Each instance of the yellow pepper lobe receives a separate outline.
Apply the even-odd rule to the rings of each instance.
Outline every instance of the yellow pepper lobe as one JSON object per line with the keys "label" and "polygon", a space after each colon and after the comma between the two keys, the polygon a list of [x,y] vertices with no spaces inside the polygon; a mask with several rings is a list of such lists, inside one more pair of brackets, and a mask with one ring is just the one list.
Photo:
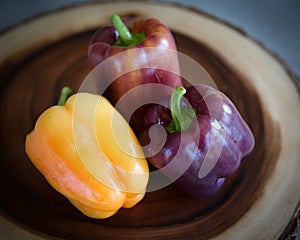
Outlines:
{"label": "yellow pepper lobe", "polygon": [[25,146],[26,152],[33,163],[55,189],[69,199],[71,203],[86,215],[95,218],[106,218],[114,214],[122,207],[129,208],[138,203],[144,196],[149,177],[149,171],[147,163],[139,144],[128,124],[109,102],[103,97],[86,93],[79,93],[69,98],[64,106],[54,106],[46,110],[38,119],[34,129],[26,138]]}

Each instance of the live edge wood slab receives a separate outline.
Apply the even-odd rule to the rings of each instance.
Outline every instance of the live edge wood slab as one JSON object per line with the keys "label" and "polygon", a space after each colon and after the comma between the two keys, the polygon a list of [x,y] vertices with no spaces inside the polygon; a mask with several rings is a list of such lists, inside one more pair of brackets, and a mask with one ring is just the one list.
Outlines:
{"label": "live edge wood slab", "polygon": [[[15,224],[41,238],[86,239],[274,239],[283,239],[293,234],[297,217],[299,213],[300,184],[300,130],[299,126],[300,112],[300,100],[299,81],[280,59],[236,27],[199,11],[172,4],[161,4],[140,1],[136,2],[131,1],[127,3],[118,2],[92,3],[70,7],[29,20],[0,34],[1,51],[0,56],[0,96],[1,128],[0,139],[1,149],[0,172],[1,214]],[[66,84],[77,90],[83,80],[92,69],[87,60],[87,50],[90,38],[97,28],[109,22],[112,13],[116,13],[124,17],[156,17],[171,28],[180,52],[192,58],[206,69],[216,83],[217,87],[231,98],[253,131],[256,141],[255,149],[243,162],[239,170],[227,180],[224,187],[212,198],[190,198],[172,186],[148,193],[142,202],[132,209],[119,211],[115,216],[105,220],[96,220],[85,217],[51,187],[31,163],[24,151],[24,140],[27,133],[31,131],[39,114],[57,101],[60,88]]]}

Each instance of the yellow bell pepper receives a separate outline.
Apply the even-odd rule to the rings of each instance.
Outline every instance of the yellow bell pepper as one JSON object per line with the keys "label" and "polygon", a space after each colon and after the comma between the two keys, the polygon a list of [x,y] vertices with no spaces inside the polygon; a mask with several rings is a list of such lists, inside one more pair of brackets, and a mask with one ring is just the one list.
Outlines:
{"label": "yellow bell pepper", "polygon": [[94,218],[106,218],[112,216],[121,208],[131,208],[144,198],[149,177],[148,165],[136,137],[126,121],[108,101],[102,96],[86,93],[78,93],[68,98],[64,106],[52,106],[40,115],[32,132],[27,135],[25,145],[26,152],[32,162],[54,188],[69,199],[71,203],[87,216]]}

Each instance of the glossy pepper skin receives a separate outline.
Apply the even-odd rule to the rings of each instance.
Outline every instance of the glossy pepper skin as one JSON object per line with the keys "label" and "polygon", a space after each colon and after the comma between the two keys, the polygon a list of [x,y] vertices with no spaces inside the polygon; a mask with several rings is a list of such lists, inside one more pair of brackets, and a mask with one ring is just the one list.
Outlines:
{"label": "glossy pepper skin", "polygon": [[43,175],[52,187],[62,194],[77,208],[88,217],[97,218],[106,218],[112,216],[121,208],[130,208],[137,204],[144,196],[149,175],[148,165],[136,138],[128,124],[108,101],[103,97],[86,93],[79,93],[70,97],[64,106],[52,106],[40,115],[32,132],[27,135],[25,146],[26,152],[32,162]]}
{"label": "glossy pepper skin", "polygon": [[[194,86],[188,87],[180,103],[181,110],[184,115],[180,122],[189,122],[185,127],[184,123],[180,126],[187,129],[174,130],[174,124],[170,124],[173,118],[170,108],[170,98],[162,100],[161,104],[154,105],[146,112],[144,125],[145,129],[141,138],[141,144],[149,146],[148,151],[144,153],[149,156],[148,160],[158,169],[162,169],[163,173],[172,179],[179,188],[188,194],[195,197],[207,197],[216,193],[224,183],[226,177],[234,173],[238,168],[244,156],[250,153],[254,146],[254,138],[252,132],[245,122],[236,108],[227,96],[217,90],[206,85],[199,84]],[[166,129],[173,128],[172,133],[167,132],[167,136],[165,142],[158,148],[159,142],[148,145],[151,141],[150,134],[150,128],[159,125]],[[174,166],[167,168],[163,168],[176,159],[176,155],[178,160]],[[156,136],[153,141],[160,138]]]}
{"label": "glossy pepper skin", "polygon": [[[138,86],[145,84],[159,84],[171,87],[169,90],[157,93],[150,85],[146,88],[135,91],[127,101],[121,103],[117,108],[126,119],[130,113],[127,112],[128,107],[133,102],[139,101],[141,104],[148,101],[149,96],[157,95],[157,99],[171,94],[173,89],[177,86],[182,84],[179,67],[177,49],[173,36],[169,29],[162,23],[158,20],[153,18],[141,19],[131,18],[124,20],[124,27],[128,29],[123,35],[117,26],[120,21],[113,25],[107,25],[101,28],[95,33],[90,42],[88,54],[90,63],[95,66],[110,58],[109,64],[105,64],[105,71],[106,81],[104,85],[111,84],[105,90],[104,94],[114,106],[124,94]],[[133,118],[131,126],[135,129],[139,128],[141,119],[145,111],[139,111],[136,115],[136,119]],[[122,40],[122,36],[126,35],[127,33],[131,34],[134,40],[127,42]],[[118,55],[115,59],[110,57]],[[133,37],[138,34],[137,38]]]}

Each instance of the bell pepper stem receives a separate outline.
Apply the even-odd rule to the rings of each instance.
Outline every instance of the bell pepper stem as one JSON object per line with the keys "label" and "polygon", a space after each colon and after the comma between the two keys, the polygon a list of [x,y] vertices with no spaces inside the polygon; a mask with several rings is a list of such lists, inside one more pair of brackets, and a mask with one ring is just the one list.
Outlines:
{"label": "bell pepper stem", "polygon": [[64,106],[67,100],[72,93],[72,92],[71,88],[67,87],[63,87],[61,91],[61,94],[57,105],[62,106]]}
{"label": "bell pepper stem", "polygon": [[118,38],[114,44],[112,45],[116,46],[127,47],[135,45],[140,43],[145,40],[146,36],[144,32],[134,33],[136,32],[130,32],[129,30],[119,16],[114,14],[113,16],[112,14],[111,20],[114,27],[118,33]]}
{"label": "bell pepper stem", "polygon": [[190,108],[182,108],[181,103],[182,98],[186,92],[185,88],[181,86],[177,86],[173,92],[170,102],[170,108],[171,112],[172,120],[168,126],[167,125],[167,130],[170,134],[171,133],[179,131],[183,131],[188,130],[192,122],[196,115],[194,109]]}
{"label": "bell pepper stem", "polygon": [[180,121],[183,120],[184,116],[182,115],[181,108],[181,101],[183,96],[186,92],[185,88],[179,86],[177,87],[176,87],[171,97],[171,103],[170,108],[171,106],[171,111],[172,119],[174,120],[175,126],[176,131],[180,131]]}
{"label": "bell pepper stem", "polygon": [[124,46],[127,46],[131,44],[133,40],[132,36],[130,32],[124,23],[118,15],[113,14],[111,18],[111,20],[113,24],[119,35],[119,37]]}

